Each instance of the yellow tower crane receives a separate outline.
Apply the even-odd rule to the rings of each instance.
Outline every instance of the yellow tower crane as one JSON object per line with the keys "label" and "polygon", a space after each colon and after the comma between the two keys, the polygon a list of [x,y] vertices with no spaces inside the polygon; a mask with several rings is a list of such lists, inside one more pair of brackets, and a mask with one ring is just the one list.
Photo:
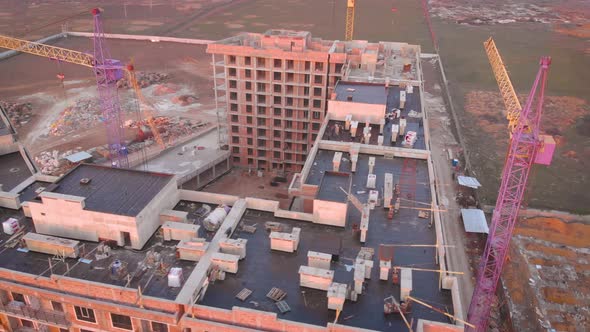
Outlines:
{"label": "yellow tower crane", "polygon": [[146,118],[151,131],[156,141],[162,149],[166,149],[166,144],[165,144],[155,123],[155,120],[153,114],[150,109],[154,109],[154,106],[146,100],[137,81],[136,75],[133,64],[131,64],[126,67],[126,71],[128,79],[136,94],[136,95],[140,102],[140,106],[143,110],[144,114]]}
{"label": "yellow tower crane", "polygon": [[505,105],[506,113],[506,117],[509,122],[509,130],[511,135],[516,126],[522,107],[519,101],[510,79],[508,73],[493,39],[490,36],[484,43],[484,47],[502,96]]}
{"label": "yellow tower crane", "polygon": [[[0,34],[0,48],[4,48],[39,56],[93,68],[95,60],[93,55],[81,52],[58,47],[29,41],[6,36]],[[147,107],[143,107],[143,111],[153,136],[163,149],[165,145],[155,124],[153,116]],[[127,66],[125,69],[130,82],[135,91],[138,98],[142,104],[149,105],[145,100],[137,83],[133,66]]]}
{"label": "yellow tower crane", "polygon": [[347,0],[346,22],[345,33],[345,40],[348,41],[353,40],[354,24],[355,0]]}

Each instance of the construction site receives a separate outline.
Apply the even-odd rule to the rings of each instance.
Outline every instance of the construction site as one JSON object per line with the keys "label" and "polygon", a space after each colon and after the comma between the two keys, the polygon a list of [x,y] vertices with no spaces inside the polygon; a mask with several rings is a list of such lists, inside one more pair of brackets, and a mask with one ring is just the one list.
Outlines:
{"label": "construction site", "polygon": [[[505,59],[503,38],[478,33],[482,72],[500,93],[484,93],[478,80],[462,101],[455,101],[467,82],[464,77],[450,85],[444,42],[449,23],[473,28],[510,24],[559,24],[565,20],[584,23],[585,15],[574,15],[564,9],[551,17],[543,6],[509,4],[495,15],[477,15],[474,4],[459,9],[441,0],[394,4],[350,0],[321,3],[288,1],[267,19],[253,13],[273,12],[274,4],[268,1],[107,1],[99,8],[86,3],[56,0],[45,3],[13,3],[0,10],[0,266],[0,331],[162,331],[177,332],[232,331],[445,331],[586,331],[590,326],[589,215],[578,214],[587,208],[563,199],[550,200],[571,182],[549,177],[571,161],[579,183],[572,184],[573,191],[586,185],[587,139],[571,140],[585,135],[583,118],[590,116],[589,102],[580,100],[563,118],[553,114],[571,100],[555,94],[550,82],[563,80],[564,72],[553,73],[553,48],[528,58],[526,75],[509,71],[512,54]],[[401,39],[366,32],[372,20],[390,28],[411,24],[413,31]],[[510,10],[520,9],[534,20],[510,16]],[[318,11],[304,19],[302,7]]]}

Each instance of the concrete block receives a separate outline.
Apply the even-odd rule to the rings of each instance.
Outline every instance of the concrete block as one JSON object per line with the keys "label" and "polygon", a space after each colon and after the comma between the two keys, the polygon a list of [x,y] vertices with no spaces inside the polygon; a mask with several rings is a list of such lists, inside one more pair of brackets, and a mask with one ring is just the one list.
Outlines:
{"label": "concrete block", "polygon": [[184,211],[170,210],[164,210],[159,214],[160,222],[163,224],[167,222],[167,221],[178,222],[187,222],[187,220],[188,212]]}
{"label": "concrete block", "polygon": [[375,189],[376,187],[376,175],[374,174],[369,174],[367,178],[367,183],[366,187],[370,189]]}
{"label": "concrete block", "polygon": [[399,131],[398,135],[400,136],[404,136],[407,124],[407,120],[405,119],[400,119],[399,122]]}
{"label": "concrete block", "polygon": [[374,262],[372,260],[357,258],[355,261],[355,268],[362,268],[364,272],[364,278],[366,279],[370,279],[373,266],[374,266]]}
{"label": "concrete block", "polygon": [[325,269],[330,269],[331,259],[332,261],[332,255],[330,254],[323,253],[312,251],[308,251],[307,258],[308,256],[308,266],[313,267]]}
{"label": "concrete block", "polygon": [[334,172],[338,172],[339,170],[343,154],[342,152],[337,152],[334,154],[333,163],[333,170]]}
{"label": "concrete block", "polygon": [[354,271],[354,291],[358,294],[362,294],[363,286],[362,288],[365,277],[365,269],[364,265],[360,264],[355,264]]}
{"label": "concrete block", "polygon": [[388,279],[391,268],[391,261],[388,261],[380,260],[380,280],[384,280],[387,281]]}
{"label": "concrete block", "polygon": [[359,122],[357,121],[351,121],[350,128],[350,132],[352,137],[355,137],[356,135]]}
{"label": "concrete block", "polygon": [[301,228],[295,227],[294,226],[291,233],[294,239],[295,243],[294,249],[295,251],[299,248],[298,247],[300,240]]}
{"label": "concrete block", "polygon": [[297,250],[300,238],[301,228],[293,228],[292,233],[275,232],[271,232],[269,236],[271,244],[271,249],[280,251],[289,252],[293,252]]}
{"label": "concrete block", "polygon": [[237,255],[227,254],[219,252],[215,252],[217,253],[213,253],[211,260],[211,264],[218,267],[222,271],[230,273],[237,273],[238,269],[238,262],[241,256]]}
{"label": "concrete block", "polygon": [[200,226],[192,224],[170,221],[166,221],[161,227],[165,241],[178,240],[189,240],[198,237],[198,233]]}
{"label": "concrete block", "polygon": [[400,276],[400,297],[401,301],[406,301],[408,296],[411,292],[413,288],[412,287],[412,270],[410,269],[405,268],[401,268]]}
{"label": "concrete block", "polygon": [[393,193],[393,174],[391,173],[385,173],[384,176],[384,197],[383,206],[384,208],[388,208],[392,203]]}
{"label": "concrete block", "polygon": [[369,174],[373,174],[374,172],[374,165],[375,167],[376,158],[374,157],[369,157],[368,165],[369,169]]}
{"label": "concrete block", "polygon": [[361,216],[360,230],[361,232],[360,236],[360,240],[362,243],[366,242],[366,238],[369,226],[369,222],[370,210],[368,206],[369,205],[365,205]]}
{"label": "concrete block", "polygon": [[379,135],[378,138],[378,146],[383,146],[384,141],[384,137],[383,135]]}
{"label": "concrete block", "polygon": [[329,287],[327,291],[328,303],[328,309],[333,310],[342,310],[346,298],[347,288],[347,284],[337,283],[332,283]]}
{"label": "concrete block", "polygon": [[378,202],[378,194],[380,193],[376,190],[370,190],[369,193],[368,204],[371,210],[374,209]]}
{"label": "concrete block", "polygon": [[352,115],[350,114],[349,114],[345,116],[345,130],[350,130],[351,126],[352,119]]}
{"label": "concrete block", "polygon": [[225,239],[220,242],[220,251],[223,253],[237,255],[242,259],[246,257],[246,245],[248,240],[239,238],[237,239]]}
{"label": "concrete block", "polygon": [[356,172],[356,170],[358,159],[358,155],[351,155],[351,164],[352,162],[351,168],[351,172]]}
{"label": "concrete block", "polygon": [[52,255],[59,255],[64,257],[75,258],[79,257],[79,241],[67,239],[46,235],[29,232],[22,239],[25,243],[27,248],[32,251],[44,253]]}
{"label": "concrete block", "polygon": [[299,270],[300,280],[300,286],[305,287],[327,291],[333,281],[334,275],[334,271],[326,269],[316,268],[308,266],[301,266]]}
{"label": "concrete block", "polygon": [[178,243],[176,247],[177,257],[182,260],[197,261],[197,263],[206,252],[209,246],[209,242],[205,242],[205,239],[193,239],[189,240],[182,240]]}
{"label": "concrete block", "polygon": [[395,143],[397,140],[398,135],[399,137],[399,125],[396,124],[392,124],[391,129],[391,143]]}

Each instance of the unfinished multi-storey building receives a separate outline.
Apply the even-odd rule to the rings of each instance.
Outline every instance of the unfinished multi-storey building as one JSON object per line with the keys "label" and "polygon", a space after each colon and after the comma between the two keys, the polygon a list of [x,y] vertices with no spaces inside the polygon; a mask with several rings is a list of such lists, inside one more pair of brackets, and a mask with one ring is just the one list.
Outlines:
{"label": "unfinished multi-storey building", "polygon": [[324,119],[327,106],[327,102],[337,82],[343,78],[354,80],[358,74],[363,80],[385,82],[387,77],[393,78],[406,64],[392,56],[394,48],[401,49],[408,44],[398,43],[369,43],[365,41],[332,41],[313,38],[309,32],[280,30],[270,30],[263,34],[245,33],[207,45],[207,52],[212,54],[213,71],[218,114],[221,125],[220,140],[231,149],[234,165],[265,170],[276,169],[288,171],[300,171]]}
{"label": "unfinished multi-storey building", "polygon": [[[0,235],[0,331],[71,331],[75,332],[122,331],[194,332],[283,331],[331,332],[406,330],[404,320],[394,309],[394,300],[403,301],[408,309],[413,297],[435,305],[461,319],[463,315],[460,280],[447,272],[444,230],[438,207],[428,132],[428,118],[424,116],[419,47],[398,43],[334,42],[326,54],[345,57],[342,80],[322,93],[330,95],[314,142],[300,172],[294,175],[287,192],[295,199],[290,209],[281,209],[278,201],[178,189],[178,176],[83,165],[48,183],[32,182],[43,187],[16,191],[23,203],[11,209],[0,208],[0,216],[9,225]],[[462,320],[449,325],[447,317],[416,302],[406,314],[416,332],[462,332]],[[7,183],[12,176],[3,170],[12,165],[0,162],[0,183]],[[413,204],[433,205],[426,215]],[[409,242],[424,244],[418,249],[404,247]],[[390,120],[391,109],[399,110],[399,116]],[[261,159],[252,155],[252,162],[259,168]],[[404,197],[405,207],[397,204]]]}
{"label": "unfinished multi-storey building", "polygon": [[234,164],[259,169],[272,169],[299,170],[304,163],[306,154],[314,140],[323,120],[327,97],[340,75],[344,61],[330,61],[330,52],[333,42],[312,38],[310,33],[279,30],[271,30],[263,34],[246,33],[208,45],[207,52],[213,56],[216,98],[227,103],[218,107],[228,110],[224,113],[227,120],[227,140],[232,152]]}

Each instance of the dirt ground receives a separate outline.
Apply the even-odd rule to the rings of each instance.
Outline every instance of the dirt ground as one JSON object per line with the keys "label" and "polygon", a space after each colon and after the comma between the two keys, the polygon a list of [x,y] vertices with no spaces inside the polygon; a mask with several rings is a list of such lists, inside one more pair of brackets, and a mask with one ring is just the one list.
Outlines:
{"label": "dirt ground", "polygon": [[[568,96],[547,96],[545,99],[541,127],[542,132],[553,136],[557,145],[552,164],[548,166],[535,165],[530,182],[527,204],[541,208],[573,211],[584,214],[590,211],[583,202],[590,201],[590,192],[585,189],[589,180],[587,170],[590,159],[590,105],[585,99]],[[483,185],[480,191],[487,204],[491,204],[489,197],[494,197],[496,178],[485,174],[494,174],[496,169],[501,169],[508,146],[507,120],[500,111],[504,106],[499,92],[474,90],[466,94],[464,106],[466,114],[464,126],[467,134],[473,137],[472,141],[486,148],[469,151],[475,162],[477,177]],[[524,105],[527,95],[520,95],[521,104]]]}
{"label": "dirt ground", "polygon": [[[19,138],[29,149],[35,157],[45,151],[63,153],[70,150],[89,150],[105,144],[107,137],[96,98],[97,94],[94,78],[87,68],[69,64],[57,64],[49,59],[23,54],[0,62],[0,69],[3,73],[0,78],[0,99],[14,103],[30,105],[30,117],[17,125]],[[150,106],[140,106],[136,95],[128,86],[119,88],[119,98],[124,117],[123,122],[133,126],[126,130],[126,140],[138,140],[137,120],[145,119],[144,108],[150,109],[154,117],[163,116],[162,121],[158,121],[165,144],[172,145],[184,136],[196,134],[193,129],[182,130],[182,123],[203,124],[216,122],[215,109],[209,56],[205,54],[205,46],[113,40],[108,40],[112,56],[128,63],[132,58],[139,78],[145,73],[161,73],[167,75],[166,79],[143,88],[142,92]],[[60,40],[54,45],[61,47],[83,51],[91,49],[91,38],[71,38]],[[63,87],[55,75],[60,71],[66,76]]]}
{"label": "dirt ground", "polygon": [[521,220],[517,225],[510,252],[509,262],[504,269],[503,279],[512,310],[512,319],[520,331],[538,331],[544,329],[553,328],[559,331],[585,331],[590,323],[590,263],[590,253],[587,248],[590,235],[590,225],[575,220],[566,221],[558,216],[552,217],[534,217]]}
{"label": "dirt ground", "polygon": [[275,175],[266,171],[262,177],[258,177],[255,171],[250,173],[247,169],[237,168],[233,168],[230,172],[214,182],[204,187],[202,191],[238,196],[243,198],[248,197],[253,197],[270,200],[279,201],[279,205],[281,209],[289,209],[291,202],[288,196],[288,189],[291,178],[289,175],[286,182],[278,182],[276,186],[270,186]]}

